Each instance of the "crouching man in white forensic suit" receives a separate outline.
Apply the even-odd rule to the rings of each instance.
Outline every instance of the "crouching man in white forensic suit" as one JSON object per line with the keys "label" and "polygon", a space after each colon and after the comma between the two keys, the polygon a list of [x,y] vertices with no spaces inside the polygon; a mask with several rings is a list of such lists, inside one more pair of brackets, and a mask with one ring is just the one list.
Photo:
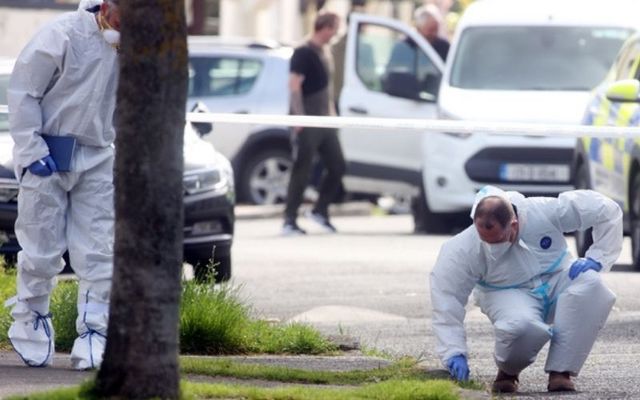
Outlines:
{"label": "crouching man in white forensic suit", "polygon": [[[465,306],[472,291],[481,310],[493,322],[495,337],[495,361],[499,371],[491,389],[498,393],[517,392],[519,372],[534,362],[538,353],[547,342],[551,340],[545,370],[549,374],[548,391],[575,391],[571,378],[578,375],[615,301],[615,296],[602,282],[600,272],[608,271],[619,256],[623,239],[622,212],[616,203],[595,191],[579,190],[562,193],[556,198],[526,198],[518,192],[506,192],[488,185],[478,193],[471,214],[474,224],[451,239],[442,246],[436,265],[431,274],[431,296],[433,308],[433,329],[437,339],[437,353],[454,379],[467,380],[469,376],[468,355],[464,326]],[[593,245],[587,250],[585,258],[573,259],[567,248],[563,233],[593,228]]]}
{"label": "crouching man in white forensic suit", "polygon": [[[118,47],[120,18],[118,0],[106,0],[101,4],[80,8],[75,12],[64,14],[42,28],[25,47],[17,59],[8,88],[10,128],[15,144],[13,152],[16,176],[20,182],[16,235],[22,250],[18,255],[17,296],[8,301],[14,321],[9,330],[9,338],[15,350],[29,367],[43,367],[51,364],[54,352],[54,332],[49,311],[50,297],[57,275],[63,268],[62,256],[68,249],[71,265],[79,279],[77,333],[71,355],[72,366],[77,369],[98,368],[102,360],[106,339],[113,259],[114,221],[113,192],[114,128],[112,123],[115,106],[118,77]],[[47,136],[66,136],[63,144],[54,148],[72,156],[58,156]]]}

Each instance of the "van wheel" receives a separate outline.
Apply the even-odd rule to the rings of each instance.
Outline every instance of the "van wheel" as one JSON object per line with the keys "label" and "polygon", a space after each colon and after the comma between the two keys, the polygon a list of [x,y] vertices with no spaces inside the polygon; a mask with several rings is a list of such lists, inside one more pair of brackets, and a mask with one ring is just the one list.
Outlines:
{"label": "van wheel", "polygon": [[630,221],[631,241],[632,253],[632,263],[635,270],[640,270],[640,173],[636,173],[633,178],[631,187],[630,208],[630,213],[629,217]]}
{"label": "van wheel", "polygon": [[[574,236],[576,244],[576,250],[579,257],[584,257],[587,250],[593,244],[592,227],[584,231],[575,231]],[[591,189],[589,182],[589,174],[588,167],[585,163],[581,163],[578,167],[576,173],[574,185],[575,185],[576,189]]]}
{"label": "van wheel", "polygon": [[412,198],[411,203],[411,209],[414,221],[414,233],[447,234],[451,232],[451,225],[448,223],[446,214],[438,214],[431,211],[427,202],[423,183],[421,183],[420,191],[419,195]]}
{"label": "van wheel", "polygon": [[247,160],[241,174],[238,184],[238,193],[241,200],[248,203],[261,205],[282,203],[286,200],[287,189],[292,162],[290,152],[284,149],[273,148],[258,152]]}

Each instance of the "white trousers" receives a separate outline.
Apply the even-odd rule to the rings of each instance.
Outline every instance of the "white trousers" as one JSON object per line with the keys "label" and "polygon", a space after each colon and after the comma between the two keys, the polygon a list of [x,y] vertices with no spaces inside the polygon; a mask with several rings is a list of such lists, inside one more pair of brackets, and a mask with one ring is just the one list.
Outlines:
{"label": "white trousers", "polygon": [[79,279],[78,309],[79,313],[76,323],[78,334],[93,330],[106,335],[113,263],[114,218],[113,195],[113,148],[98,148],[78,145],[74,157],[73,172],[54,174],[48,177],[40,177],[27,172],[22,176],[18,200],[18,217],[16,223],[16,236],[22,248],[18,255],[17,298],[18,303],[12,311],[13,318],[18,320],[32,317],[24,309],[30,309],[45,315],[48,311],[51,292],[56,282],[56,276],[64,266],[62,255],[68,249],[72,268]]}
{"label": "white trousers", "polygon": [[546,342],[551,340],[545,371],[569,372],[573,376],[577,376],[590,352],[600,330],[604,325],[609,313],[615,302],[615,296],[604,284],[599,273],[591,270],[582,273],[572,280],[568,277],[568,269],[556,273],[549,278],[544,295],[531,289],[521,288],[477,291],[477,300],[483,313],[488,316],[494,326],[495,336],[495,361],[499,369],[511,375],[516,375],[535,361],[537,355]]}

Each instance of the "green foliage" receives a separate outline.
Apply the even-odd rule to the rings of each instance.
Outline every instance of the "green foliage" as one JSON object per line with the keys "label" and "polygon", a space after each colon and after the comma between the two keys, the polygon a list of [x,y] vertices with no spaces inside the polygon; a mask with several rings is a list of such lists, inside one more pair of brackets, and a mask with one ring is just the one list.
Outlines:
{"label": "green foliage", "polygon": [[307,325],[296,323],[281,325],[276,325],[263,321],[253,321],[248,326],[246,332],[246,341],[249,346],[248,351],[254,353],[281,354],[320,354],[336,351],[336,347],[313,328]]}
{"label": "green foliage", "polygon": [[246,386],[217,385],[187,382],[184,386],[185,392],[197,399],[210,398],[263,400],[323,400],[327,399],[340,400],[372,399],[389,400],[453,400],[458,399],[455,387],[451,382],[443,381],[388,381],[380,383],[369,384],[358,387],[334,388],[289,386],[274,388],[262,388]]}
{"label": "green foliage", "polygon": [[200,284],[193,282],[186,282],[183,287],[183,291],[180,315],[180,340],[181,352],[185,354],[228,354],[246,351],[243,339],[243,332],[249,324],[248,309],[240,301],[235,290],[228,286],[224,285],[218,287],[208,283]]}
{"label": "green foliage", "polygon": [[[270,400],[351,400],[364,399],[397,400],[458,400],[455,385],[448,381],[391,380],[384,382],[361,385],[363,386],[338,388],[334,387],[318,387],[286,386],[271,388],[222,384],[195,383],[183,381],[181,388],[181,398],[187,400],[210,399],[214,398],[227,399]],[[79,387],[64,388],[27,396],[20,396],[10,397],[9,400],[27,399],[32,400],[92,400],[96,398],[90,393],[94,383],[88,382]]]}
{"label": "green foliage", "polygon": [[8,342],[8,330],[12,322],[12,319],[10,315],[10,308],[4,306],[5,301],[15,295],[16,291],[15,283],[16,275],[15,269],[6,268],[3,257],[2,262],[3,264],[0,270],[0,349],[5,348],[9,348],[10,346]]}
{"label": "green foliage", "polygon": [[195,354],[210,355],[256,353],[318,354],[331,352],[336,350],[335,346],[311,327],[300,324],[275,325],[262,321],[252,320],[249,315],[251,310],[240,300],[239,289],[226,285],[215,285],[207,283],[186,282],[183,287],[183,295],[181,307],[180,345],[182,354]]}
{"label": "green foliage", "polygon": [[225,376],[243,379],[261,379],[273,381],[302,383],[307,384],[353,385],[371,382],[377,382],[387,380],[412,379],[423,380],[434,379],[433,375],[421,368],[416,368],[416,361],[412,359],[401,359],[390,365],[375,369],[348,371],[312,371],[300,369],[295,369],[279,366],[234,362],[230,359],[218,359],[194,357],[181,357],[181,371],[185,373],[212,376]]}
{"label": "green foliage", "polygon": [[[180,344],[182,354],[194,354],[211,355],[257,353],[317,354],[328,353],[336,350],[335,346],[311,327],[300,324],[274,325],[266,322],[253,320],[249,317],[250,309],[241,301],[239,290],[227,285],[215,285],[209,283],[184,282],[180,321]],[[78,285],[76,280],[67,280],[59,283],[52,293],[51,304],[52,319],[55,333],[57,351],[69,352],[77,335],[75,325],[77,314],[77,299]],[[4,301],[15,295],[15,268],[0,272],[0,300]],[[1,307],[0,312],[0,348],[10,348],[7,332],[12,321],[9,308]]]}
{"label": "green foliage", "polygon": [[67,280],[59,282],[52,294],[50,308],[55,335],[55,345],[56,351],[67,352],[71,351],[74,341],[77,336],[76,326],[77,310],[77,304],[78,282],[74,280]]}

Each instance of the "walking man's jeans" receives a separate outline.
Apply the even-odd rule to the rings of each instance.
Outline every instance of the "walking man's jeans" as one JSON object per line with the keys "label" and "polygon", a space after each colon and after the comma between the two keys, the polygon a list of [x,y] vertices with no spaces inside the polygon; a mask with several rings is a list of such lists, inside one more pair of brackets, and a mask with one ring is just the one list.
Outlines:
{"label": "walking man's jeans", "polygon": [[305,128],[297,134],[292,134],[293,162],[288,188],[285,215],[286,220],[292,221],[296,219],[298,209],[302,202],[305,189],[308,184],[315,153],[319,155],[326,170],[320,182],[318,199],[314,207],[314,211],[328,217],[328,208],[330,203],[335,197],[340,187],[346,167],[338,136],[337,130],[324,128]]}

